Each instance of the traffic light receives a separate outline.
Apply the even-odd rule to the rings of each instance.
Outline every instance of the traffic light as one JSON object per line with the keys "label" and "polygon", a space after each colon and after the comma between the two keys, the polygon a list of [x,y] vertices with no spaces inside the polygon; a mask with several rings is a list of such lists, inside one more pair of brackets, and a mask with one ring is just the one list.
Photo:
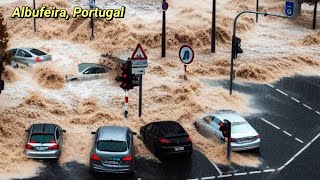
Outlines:
{"label": "traffic light", "polygon": [[241,39],[237,37],[234,36],[232,42],[232,49],[233,59],[235,59],[239,56],[237,55],[244,52],[243,51],[241,48]]}
{"label": "traffic light", "polygon": [[1,91],[4,90],[4,82],[1,78],[3,71],[4,71],[3,62],[2,58],[0,56],[0,93],[1,95]]}
{"label": "traffic light", "polygon": [[121,68],[122,72],[122,84],[120,86],[122,89],[127,90],[133,89],[133,85],[132,72],[132,62],[130,61],[125,61],[127,62],[123,63]]}

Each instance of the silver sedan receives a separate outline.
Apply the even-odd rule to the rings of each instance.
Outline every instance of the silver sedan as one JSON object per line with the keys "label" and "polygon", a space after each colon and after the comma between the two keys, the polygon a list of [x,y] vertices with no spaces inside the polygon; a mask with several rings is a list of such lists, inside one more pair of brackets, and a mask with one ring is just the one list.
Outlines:
{"label": "silver sedan", "polygon": [[52,60],[52,56],[44,52],[34,48],[17,48],[9,50],[9,51],[13,57],[13,63],[16,67],[16,63],[20,63],[24,64],[28,66],[32,66],[33,64],[42,62],[46,61],[50,61]]}
{"label": "silver sedan", "polygon": [[114,126],[104,126],[99,128],[98,128],[97,132],[91,132],[96,135],[94,144],[91,151],[90,158],[90,168],[92,172],[123,173],[127,173],[133,175],[135,168],[135,152],[134,148],[133,135],[137,134],[133,132],[128,127]]}
{"label": "silver sedan", "polygon": [[224,137],[222,133],[219,129],[223,124],[224,119],[225,120],[229,120],[231,123],[231,150],[235,151],[239,151],[253,149],[259,149],[260,147],[260,136],[250,124],[243,118],[237,114],[233,113],[216,113],[218,114],[213,114],[206,117],[202,119],[209,124],[214,132],[214,133],[219,139],[224,140]]}

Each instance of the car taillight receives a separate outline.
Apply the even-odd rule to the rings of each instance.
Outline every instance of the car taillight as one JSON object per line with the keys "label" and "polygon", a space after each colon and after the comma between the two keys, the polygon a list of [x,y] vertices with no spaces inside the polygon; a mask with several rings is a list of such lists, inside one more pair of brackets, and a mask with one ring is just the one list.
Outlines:
{"label": "car taillight", "polygon": [[30,149],[34,148],[29,144],[26,144],[26,149],[32,150]]}
{"label": "car taillight", "polygon": [[59,145],[57,144],[54,145],[50,147],[47,148],[50,150],[55,149],[59,149]]}
{"label": "car taillight", "polygon": [[172,142],[166,139],[160,139],[161,140],[158,142],[162,143],[166,143],[164,144],[170,143]]}
{"label": "car taillight", "polygon": [[132,156],[130,155],[128,155],[124,157],[120,160],[125,161],[131,161],[132,160]]}
{"label": "car taillight", "polygon": [[92,154],[90,158],[92,159],[90,160],[94,160],[99,161],[102,159],[100,157],[95,154]]}
{"label": "car taillight", "polygon": [[231,138],[231,142],[236,142],[236,139],[235,138]]}
{"label": "car taillight", "polygon": [[186,140],[187,142],[191,142],[191,139],[189,135]]}
{"label": "car taillight", "polygon": [[261,137],[262,136],[258,135],[256,137],[257,139]]}
{"label": "car taillight", "polygon": [[35,60],[35,62],[41,62],[40,56],[39,58],[38,56]]}
{"label": "car taillight", "polygon": [[56,141],[54,140],[50,140],[50,143],[56,143]]}

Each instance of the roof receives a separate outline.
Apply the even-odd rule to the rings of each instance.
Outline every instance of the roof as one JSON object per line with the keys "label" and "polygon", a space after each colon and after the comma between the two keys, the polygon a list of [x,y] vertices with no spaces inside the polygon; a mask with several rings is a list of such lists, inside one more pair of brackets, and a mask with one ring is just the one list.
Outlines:
{"label": "roof", "polygon": [[98,140],[107,140],[122,141],[126,141],[126,137],[128,129],[127,127],[117,126],[102,126],[104,127],[100,127],[98,131]]}
{"label": "roof", "polygon": [[55,128],[58,126],[54,124],[33,124],[32,127],[32,132],[33,134],[40,133],[50,134],[54,134]]}
{"label": "roof", "polygon": [[246,120],[239,115],[235,113],[216,113],[218,114],[214,114],[212,115],[219,119],[223,121],[224,120],[228,120],[232,123],[237,122],[241,122],[245,121],[246,123]]}
{"label": "roof", "polygon": [[182,126],[177,122],[175,121],[161,121],[157,122],[153,122],[152,124],[158,127],[158,129],[157,133],[162,137],[171,137],[175,136],[186,135],[186,133]]}

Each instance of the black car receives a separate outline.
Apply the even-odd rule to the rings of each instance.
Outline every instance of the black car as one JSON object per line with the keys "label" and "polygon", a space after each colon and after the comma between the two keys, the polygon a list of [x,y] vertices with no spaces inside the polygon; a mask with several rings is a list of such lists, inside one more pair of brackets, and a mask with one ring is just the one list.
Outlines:
{"label": "black car", "polygon": [[181,156],[185,156],[190,157],[193,151],[191,139],[187,133],[179,123],[174,121],[163,121],[159,122],[154,122],[140,128],[140,133],[142,137],[144,143],[152,153],[161,160],[163,159],[176,157]]}

